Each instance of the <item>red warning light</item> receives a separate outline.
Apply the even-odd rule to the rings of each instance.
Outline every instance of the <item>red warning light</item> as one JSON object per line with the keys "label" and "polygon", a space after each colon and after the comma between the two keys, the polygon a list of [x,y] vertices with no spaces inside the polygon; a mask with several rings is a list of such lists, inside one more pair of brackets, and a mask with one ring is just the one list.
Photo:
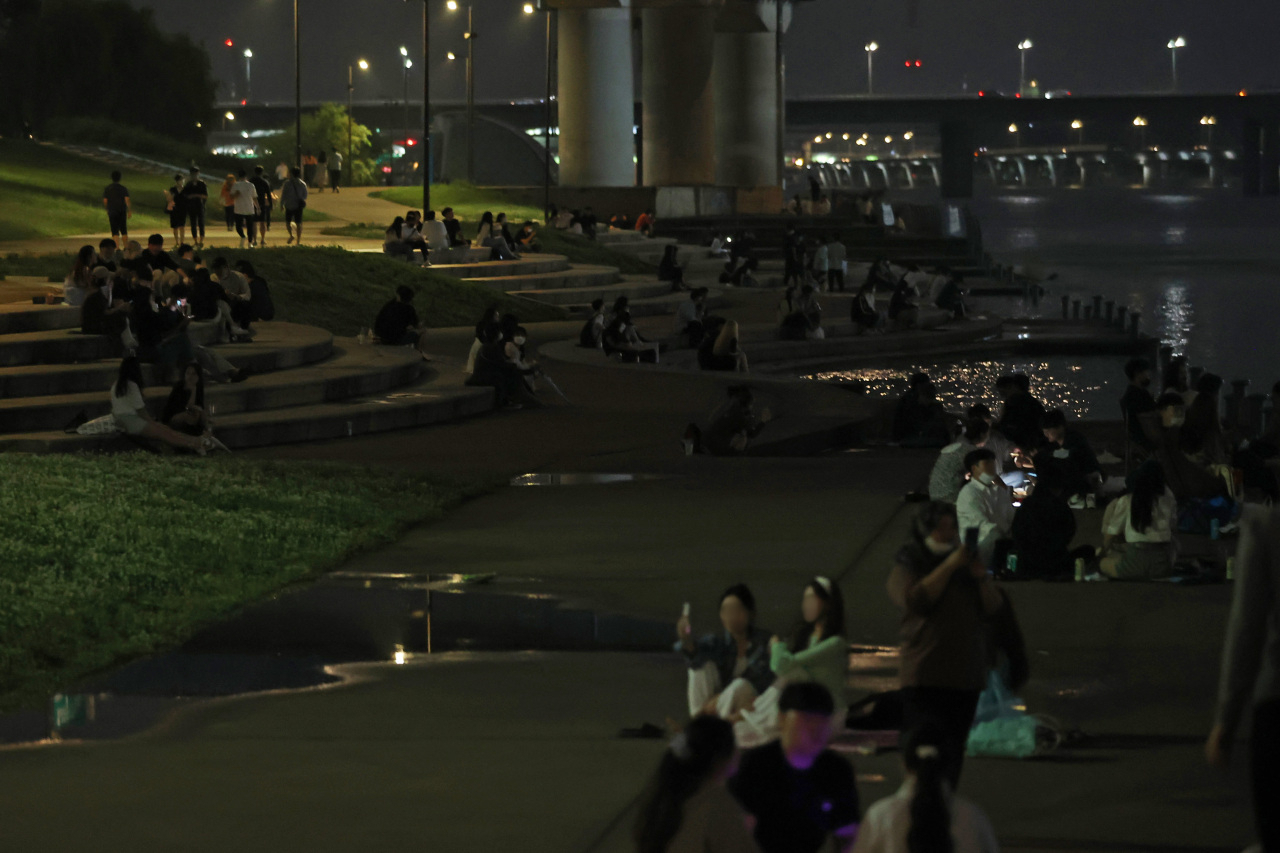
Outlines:
{"label": "red warning light", "polygon": [[911,63],[909,60],[904,62],[904,66],[907,67],[911,67]]}
{"label": "red warning light", "polygon": [[228,38],[224,41],[224,45],[229,48],[233,47],[235,42],[230,38]]}
{"label": "red warning light", "polygon": [[406,141],[406,145],[409,146],[413,146],[417,144],[417,141],[414,139],[407,139]]}
{"label": "red warning light", "polygon": [[921,61],[917,60],[916,60],[914,64],[914,66],[918,68],[921,67]]}
{"label": "red warning light", "polygon": [[247,100],[243,99],[242,99],[240,103],[242,106],[247,105]]}
{"label": "red warning light", "polygon": [[985,91],[979,89],[978,93],[978,97],[985,97]]}
{"label": "red warning light", "polygon": [[1021,99],[1021,93],[1015,93],[1015,98]]}

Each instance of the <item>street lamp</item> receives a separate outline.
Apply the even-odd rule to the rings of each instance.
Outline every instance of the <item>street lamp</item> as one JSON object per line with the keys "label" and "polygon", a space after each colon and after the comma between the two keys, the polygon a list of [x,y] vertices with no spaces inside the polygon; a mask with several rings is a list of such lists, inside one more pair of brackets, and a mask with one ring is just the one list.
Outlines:
{"label": "street lamp", "polygon": [[245,60],[246,78],[245,101],[247,104],[251,99],[251,61],[253,57],[253,53],[251,49],[246,48],[243,52],[243,56]]}
{"label": "street lamp", "polygon": [[1019,51],[1020,61],[1020,73],[1018,94],[1021,95],[1025,89],[1026,71],[1026,54],[1033,46],[1031,39],[1025,39],[1017,45]]}
{"label": "street lamp", "polygon": [[294,163],[300,170],[302,166],[302,121],[301,78],[300,29],[300,0],[293,0],[293,25],[295,72],[295,157]]}
{"label": "street lamp", "polygon": [[348,90],[347,133],[347,181],[349,186],[354,185],[354,169],[352,136],[353,128],[353,108],[354,74],[355,67],[366,72],[370,66],[366,60],[361,59],[354,65],[348,65]]}
{"label": "street lamp", "polygon": [[867,55],[868,74],[867,91],[868,95],[873,94],[873,57],[875,52],[879,49],[879,45],[874,41],[864,45],[864,50]]}
{"label": "street lamp", "polygon": [[1205,115],[1200,118],[1199,123],[1204,128],[1205,136],[1205,140],[1204,144],[1206,148],[1212,147],[1213,127],[1217,124],[1216,116]]}
{"label": "street lamp", "polygon": [[1008,127],[1008,132],[1015,135],[1015,146],[1021,148],[1021,138],[1019,126],[1015,123],[1011,123]]}
{"label": "street lamp", "polygon": [[1140,147],[1144,149],[1146,148],[1145,138],[1146,128],[1148,125],[1148,120],[1144,117],[1138,116],[1133,119],[1133,125],[1139,129],[1140,139]]}
{"label": "street lamp", "polygon": [[1078,135],[1078,144],[1083,145],[1083,129],[1084,125],[1082,121],[1078,119],[1071,121],[1071,128],[1077,131]]}
{"label": "street lamp", "polygon": [[409,131],[409,102],[408,98],[409,76],[413,63],[408,54],[407,46],[400,46],[399,51],[402,58],[403,74],[403,125],[405,129],[406,141],[406,149],[402,164],[402,180],[407,181],[409,171],[407,146]]}
{"label": "street lamp", "polygon": [[235,121],[235,117],[234,112],[228,111],[224,113],[222,125],[222,129],[225,133],[226,127],[226,121]]}
{"label": "street lamp", "polygon": [[[466,8],[467,12],[467,27],[464,36],[467,42],[466,73],[466,129],[467,151],[467,181],[474,184],[475,176],[474,115],[474,50],[475,34],[473,26],[473,8],[469,3]],[[448,0],[445,7],[450,11],[457,11],[459,7],[457,0]]]}
{"label": "street lamp", "polygon": [[1177,54],[1179,49],[1185,47],[1187,43],[1184,37],[1179,37],[1169,40],[1166,46],[1170,51],[1171,61],[1172,83],[1172,91],[1176,92],[1178,88],[1177,63]]}

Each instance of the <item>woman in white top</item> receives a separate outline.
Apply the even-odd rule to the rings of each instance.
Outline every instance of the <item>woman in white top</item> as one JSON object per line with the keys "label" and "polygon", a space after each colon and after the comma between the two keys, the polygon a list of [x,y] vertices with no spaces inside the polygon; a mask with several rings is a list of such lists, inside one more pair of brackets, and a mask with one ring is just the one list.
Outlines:
{"label": "woman in white top", "polygon": [[[1176,499],[1166,485],[1163,471],[1158,462],[1150,459],[1130,475],[1130,491],[1109,505],[1104,520],[1101,572],[1109,577],[1122,580],[1146,580],[1168,576],[1172,571],[1174,561],[1173,532],[1177,514]],[[1115,547],[1116,537],[1123,537],[1123,548]]]}
{"label": "woman in white top", "polygon": [[638,853],[759,853],[759,849],[747,827],[746,817],[724,784],[737,770],[737,754],[732,725],[715,716],[700,716],[691,721],[684,731],[673,739],[643,795],[633,835]]}
{"label": "woman in white top", "polygon": [[501,235],[500,229],[496,226],[493,214],[489,211],[485,211],[482,215],[474,245],[490,248],[493,252],[495,260],[513,260],[517,258]]}
{"label": "woman in white top", "polygon": [[85,245],[78,252],[72,270],[64,282],[64,303],[71,307],[81,307],[88,294],[95,255],[95,251],[93,245]]}
{"label": "woman in white top", "polygon": [[147,410],[142,391],[144,386],[140,364],[136,357],[130,356],[122,360],[117,380],[112,389],[111,402],[112,416],[117,425],[127,434],[160,441],[171,446],[192,451],[204,456],[211,449],[219,446],[212,437],[186,435],[155,421]]}
{"label": "woman in white top", "polygon": [[942,752],[944,739],[928,727],[923,727],[907,737],[902,746],[907,779],[896,793],[875,803],[868,810],[860,827],[853,853],[999,853],[993,829],[982,811],[971,802],[953,794],[943,772]]}

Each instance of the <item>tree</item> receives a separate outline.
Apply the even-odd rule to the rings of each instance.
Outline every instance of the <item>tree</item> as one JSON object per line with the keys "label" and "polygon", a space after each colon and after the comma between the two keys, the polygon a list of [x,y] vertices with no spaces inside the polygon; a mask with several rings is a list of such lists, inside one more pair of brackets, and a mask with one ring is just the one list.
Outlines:
{"label": "tree", "polygon": [[61,117],[101,117],[142,127],[149,131],[180,140],[202,143],[213,112],[216,90],[207,53],[184,35],[167,34],[158,28],[151,10],[134,8],[121,0],[47,0],[33,11],[28,0],[0,0],[0,12],[10,15],[0,40],[0,125],[11,129],[27,125],[39,134],[50,119]]}
{"label": "tree", "polygon": [[[351,151],[348,157],[348,114],[345,107],[336,103],[324,103],[314,112],[302,116],[302,151],[317,154],[322,150],[327,152],[338,151],[352,166],[353,184],[373,184],[374,161],[367,156],[371,152],[372,132],[368,127],[357,122],[351,123]],[[296,148],[296,132],[291,127],[288,131],[274,135],[265,141],[264,151],[272,157],[292,162]]]}

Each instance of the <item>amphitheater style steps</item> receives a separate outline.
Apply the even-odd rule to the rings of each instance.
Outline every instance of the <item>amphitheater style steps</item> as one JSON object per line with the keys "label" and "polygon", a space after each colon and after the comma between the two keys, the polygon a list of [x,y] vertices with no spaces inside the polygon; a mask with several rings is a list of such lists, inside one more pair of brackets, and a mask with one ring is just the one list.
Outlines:
{"label": "amphitheater style steps", "polygon": [[638,281],[626,281],[610,284],[581,287],[512,291],[511,294],[563,307],[574,305],[588,305],[596,299],[603,299],[610,304],[619,297],[626,296],[631,300],[640,300],[661,296],[672,292],[670,284],[665,282],[658,282],[649,277],[643,277]]}
{"label": "amphitheater style steps", "polygon": [[472,277],[463,279],[466,283],[485,286],[508,293],[568,288],[578,288],[604,286],[617,283],[619,279],[619,271],[616,267],[595,265],[575,265],[565,270],[512,276],[481,278]]}
{"label": "amphitheater style steps", "polygon": [[430,267],[433,271],[465,280],[517,277],[570,270],[570,265],[567,258],[562,255],[530,253],[517,260],[499,261],[487,261],[459,264],[434,264]]}
{"label": "amphitheater style steps", "polygon": [[[246,382],[221,385],[206,381],[206,404],[213,414],[216,435],[231,448],[346,436],[446,421],[491,411],[494,403],[492,389],[463,387],[459,365],[427,366],[413,348],[363,345],[312,327],[286,323],[259,323],[253,343],[216,345],[216,351],[238,367],[250,367],[254,373]],[[47,328],[0,335],[0,357],[39,356],[66,360],[0,367],[0,451],[55,452],[135,449],[140,444],[123,436],[82,436],[61,431],[77,415],[93,418],[110,412],[110,388],[118,369],[117,341],[79,334],[75,328]],[[68,324],[76,309],[35,306],[5,306],[0,313],[6,328],[27,329]],[[154,366],[144,364],[145,396],[152,415],[158,415],[171,388]],[[192,337],[209,344],[217,334],[210,324],[193,324]]]}

